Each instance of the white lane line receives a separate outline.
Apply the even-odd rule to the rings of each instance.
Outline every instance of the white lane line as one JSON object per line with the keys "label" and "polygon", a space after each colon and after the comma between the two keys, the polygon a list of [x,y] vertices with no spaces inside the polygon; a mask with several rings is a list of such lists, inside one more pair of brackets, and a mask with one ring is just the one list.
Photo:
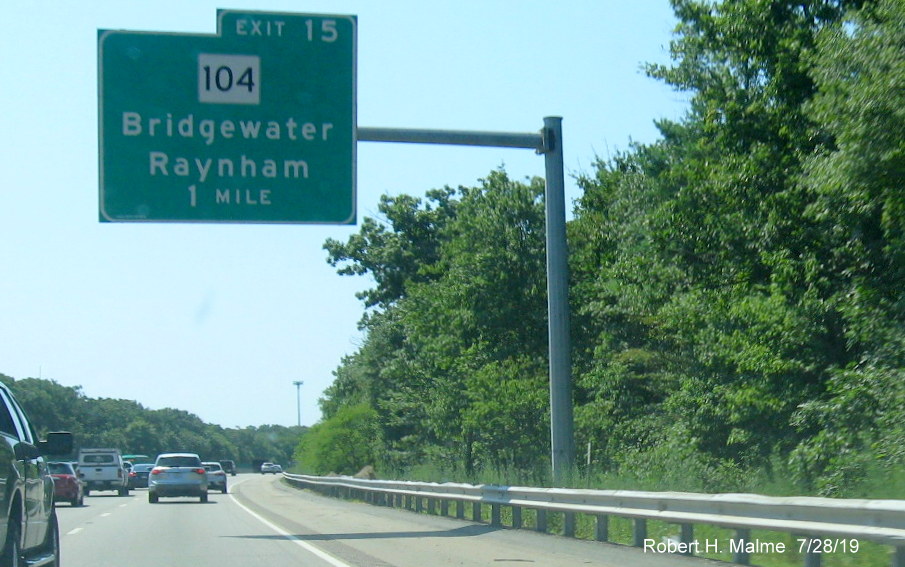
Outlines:
{"label": "white lane line", "polygon": [[111,515],[111,512],[101,513],[100,517],[107,517]]}
{"label": "white lane line", "polygon": [[66,535],[75,535],[82,531],[83,531],[84,528],[80,527],[76,528],[75,528],[67,533]]}
{"label": "white lane line", "polygon": [[274,524],[242,504],[231,494],[229,495],[233,502],[246,512],[274,531],[323,560],[336,567],[352,567],[351,565],[344,562],[293,535]]}

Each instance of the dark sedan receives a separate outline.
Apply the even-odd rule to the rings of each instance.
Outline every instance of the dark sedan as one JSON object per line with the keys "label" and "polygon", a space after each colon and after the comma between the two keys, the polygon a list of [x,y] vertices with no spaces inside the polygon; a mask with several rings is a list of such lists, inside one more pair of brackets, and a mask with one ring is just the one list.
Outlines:
{"label": "dark sedan", "polygon": [[138,488],[147,488],[150,471],[154,468],[154,464],[135,464],[129,476],[129,489]]}

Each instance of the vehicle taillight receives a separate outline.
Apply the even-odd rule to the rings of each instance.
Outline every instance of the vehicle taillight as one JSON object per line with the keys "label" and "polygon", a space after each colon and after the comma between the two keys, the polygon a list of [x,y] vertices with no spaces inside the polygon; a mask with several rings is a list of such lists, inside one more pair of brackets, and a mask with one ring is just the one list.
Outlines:
{"label": "vehicle taillight", "polygon": [[206,471],[202,468],[198,468],[200,469],[195,469],[194,472],[201,475],[204,475]]}
{"label": "vehicle taillight", "polygon": [[164,472],[164,469],[158,468],[156,468],[152,470],[150,474],[155,475],[156,475],[160,474]]}

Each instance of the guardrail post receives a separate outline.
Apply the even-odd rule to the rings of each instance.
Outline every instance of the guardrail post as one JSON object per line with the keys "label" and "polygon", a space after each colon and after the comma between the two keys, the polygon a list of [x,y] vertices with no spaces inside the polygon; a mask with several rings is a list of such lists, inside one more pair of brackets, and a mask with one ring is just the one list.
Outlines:
{"label": "guardrail post", "polygon": [[608,515],[598,514],[600,515],[596,515],[595,537],[597,541],[605,542],[608,541]]}
{"label": "guardrail post", "polygon": [[[691,544],[694,540],[694,529],[692,524],[680,524],[680,542],[686,544]],[[695,546],[689,545],[686,551],[682,553],[685,555],[693,555],[692,549]]]}
{"label": "guardrail post", "polygon": [[541,532],[547,532],[547,523],[546,510],[538,509],[536,512],[536,531]]}
{"label": "guardrail post", "polygon": [[564,527],[563,536],[571,538],[575,536],[576,526],[576,514],[573,512],[564,512]]}
{"label": "guardrail post", "polygon": [[905,547],[897,546],[894,551],[892,558],[892,567],[905,567]]}
{"label": "guardrail post", "polygon": [[633,524],[633,546],[643,548],[645,539],[647,538],[647,523],[645,519],[641,518],[635,518]]}
{"label": "guardrail post", "polygon": [[477,501],[472,503],[472,514],[473,518],[472,518],[474,522],[482,522],[482,506],[481,502]]}
{"label": "guardrail post", "polygon": [[465,502],[462,500],[456,500],[456,518],[461,520],[465,518]]}
{"label": "guardrail post", "polygon": [[804,567],[820,567],[821,563],[821,555],[813,552],[809,551],[805,553],[804,563]]}
{"label": "guardrail post", "polygon": [[515,506],[511,507],[512,515],[512,527],[516,529],[520,529],[523,527],[522,512],[521,507]]}
{"label": "guardrail post", "polygon": [[432,498],[428,498],[427,500],[428,504],[427,511],[429,515],[436,515],[436,500]]}
{"label": "guardrail post", "polygon": [[732,562],[745,565],[750,565],[750,554],[745,549],[747,542],[750,541],[751,537],[750,529],[737,529],[735,534],[736,544],[736,552],[734,550]]}
{"label": "guardrail post", "polygon": [[491,526],[501,526],[501,508],[500,504],[493,503],[495,504],[491,504]]}
{"label": "guardrail post", "polygon": [[449,501],[445,499],[444,499],[440,501],[440,515],[444,517],[448,516],[449,514]]}

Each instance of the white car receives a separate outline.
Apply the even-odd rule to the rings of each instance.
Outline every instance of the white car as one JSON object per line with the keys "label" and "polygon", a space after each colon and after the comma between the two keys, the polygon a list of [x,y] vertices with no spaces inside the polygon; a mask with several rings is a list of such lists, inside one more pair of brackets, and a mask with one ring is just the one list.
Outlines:
{"label": "white car", "polygon": [[266,462],[261,465],[261,470],[260,468],[262,474],[269,473],[275,474],[282,473],[282,469],[280,465],[273,463]]}
{"label": "white car", "polygon": [[227,491],[227,479],[226,474],[219,462],[201,462],[207,472],[208,484],[208,490],[217,489],[226,495]]}

